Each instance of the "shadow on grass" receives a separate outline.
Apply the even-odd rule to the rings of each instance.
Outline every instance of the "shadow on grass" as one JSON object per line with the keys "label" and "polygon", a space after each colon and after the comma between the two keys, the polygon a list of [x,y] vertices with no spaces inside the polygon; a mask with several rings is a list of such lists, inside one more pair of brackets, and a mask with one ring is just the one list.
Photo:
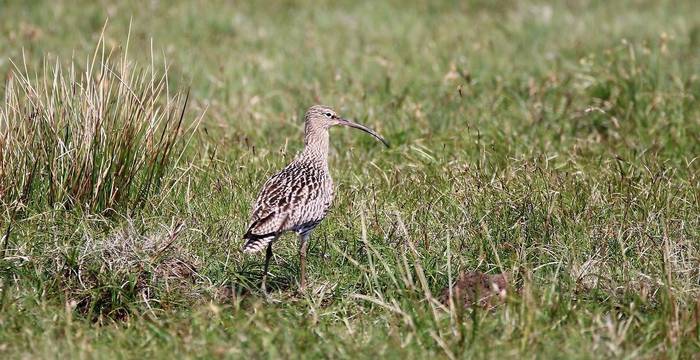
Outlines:
{"label": "shadow on grass", "polygon": [[[252,261],[244,263],[242,268],[235,272],[227,275],[228,279],[225,283],[217,288],[215,295],[215,300],[223,302],[229,302],[251,298],[263,298],[266,296],[262,289],[263,261]],[[273,262],[270,267],[267,278],[267,293],[272,294],[276,293],[295,294],[298,292],[299,286],[296,274],[290,269],[281,268]]]}

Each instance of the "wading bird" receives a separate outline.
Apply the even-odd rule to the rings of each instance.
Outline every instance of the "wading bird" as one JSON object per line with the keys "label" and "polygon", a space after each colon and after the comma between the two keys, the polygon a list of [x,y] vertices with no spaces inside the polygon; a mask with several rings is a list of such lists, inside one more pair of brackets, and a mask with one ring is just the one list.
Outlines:
{"label": "wading bird", "polygon": [[374,131],[364,126],[337,116],[336,112],[326,106],[316,105],[309,108],[305,114],[304,149],[281,171],[266,181],[253,205],[250,224],[243,238],[245,242],[242,249],[246,253],[255,253],[266,247],[266,253],[262,283],[262,290],[266,293],[266,281],[269,264],[272,254],[272,246],[281,234],[290,231],[296,232],[299,237],[300,277],[300,289],[304,289],[306,285],[306,255],[310,233],[326,216],[334,195],[332,179],[328,168],[329,128],[338,125],[351,127],[365,131],[389,147],[387,141]]}

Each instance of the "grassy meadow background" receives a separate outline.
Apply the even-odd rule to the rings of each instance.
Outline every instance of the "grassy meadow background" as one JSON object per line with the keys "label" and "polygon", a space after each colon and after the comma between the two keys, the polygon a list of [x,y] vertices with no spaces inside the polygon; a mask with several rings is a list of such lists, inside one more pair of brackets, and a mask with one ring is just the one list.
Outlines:
{"label": "grassy meadow background", "polygon": [[[242,358],[415,358],[694,358],[700,351],[700,6],[696,1],[330,1],[239,2],[235,1],[4,1],[0,3],[0,222],[0,357],[5,358]],[[275,247],[268,299],[258,289],[264,255],[246,257],[239,251],[251,204],[263,182],[302,149],[303,111],[318,102],[381,132],[393,144],[389,150],[359,131],[332,129],[330,163],[338,194],[330,214],[311,237],[308,292],[298,294],[298,259],[295,235],[284,236]],[[493,311],[445,309],[434,298],[462,270],[512,274],[507,303]]]}

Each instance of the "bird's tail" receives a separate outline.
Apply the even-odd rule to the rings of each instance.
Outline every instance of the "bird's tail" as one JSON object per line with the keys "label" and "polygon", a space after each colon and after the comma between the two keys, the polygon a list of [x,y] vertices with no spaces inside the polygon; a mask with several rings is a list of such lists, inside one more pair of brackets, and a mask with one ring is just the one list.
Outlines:
{"label": "bird's tail", "polygon": [[276,239],[277,235],[276,233],[272,233],[261,235],[253,234],[249,232],[243,236],[246,241],[241,250],[245,253],[254,253],[259,251],[265,248],[265,247]]}

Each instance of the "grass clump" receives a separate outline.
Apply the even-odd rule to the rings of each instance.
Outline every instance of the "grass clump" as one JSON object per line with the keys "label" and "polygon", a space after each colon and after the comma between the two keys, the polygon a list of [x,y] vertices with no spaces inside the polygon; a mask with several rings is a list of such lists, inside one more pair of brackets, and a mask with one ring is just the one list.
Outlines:
{"label": "grass clump", "polygon": [[81,70],[75,60],[65,67],[58,61],[53,65],[46,60],[38,74],[31,75],[25,63],[15,67],[5,87],[5,97],[0,112],[0,204],[3,208],[22,209],[29,207],[63,209],[80,208],[88,212],[100,212],[110,209],[129,210],[141,208],[148,196],[158,191],[167,172],[175,165],[184,148],[186,133],[183,121],[187,96],[182,93],[172,93],[168,86],[167,68],[161,71],[152,66],[140,69],[128,60],[126,48],[123,57],[113,59],[113,49],[108,50],[101,38],[94,53]]}
{"label": "grass clump", "polygon": [[197,268],[200,260],[177,243],[178,237],[185,228],[184,224],[177,223],[168,228],[149,234],[142,234],[131,220],[105,235],[94,234],[88,228],[80,241],[81,247],[61,247],[47,253],[46,262],[43,267],[47,277],[58,279],[56,285],[61,291],[63,300],[85,318],[102,323],[107,320],[112,321],[124,321],[136,314],[151,314],[162,309],[161,305],[172,306],[171,302],[186,302],[197,296],[194,286],[198,279]]}

